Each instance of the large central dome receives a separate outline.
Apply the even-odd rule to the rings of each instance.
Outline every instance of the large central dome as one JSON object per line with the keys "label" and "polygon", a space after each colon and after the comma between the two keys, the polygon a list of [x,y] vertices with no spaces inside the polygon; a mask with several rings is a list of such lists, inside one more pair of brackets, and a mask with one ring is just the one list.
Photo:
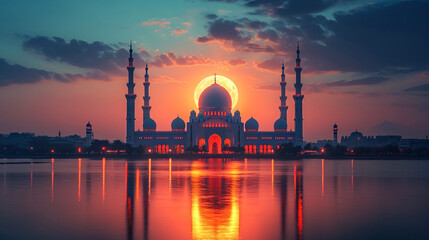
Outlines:
{"label": "large central dome", "polygon": [[201,94],[199,98],[198,104],[200,111],[200,112],[207,111],[223,111],[230,112],[231,110],[232,102],[231,97],[227,90],[223,87],[216,83],[214,83],[205,89]]}

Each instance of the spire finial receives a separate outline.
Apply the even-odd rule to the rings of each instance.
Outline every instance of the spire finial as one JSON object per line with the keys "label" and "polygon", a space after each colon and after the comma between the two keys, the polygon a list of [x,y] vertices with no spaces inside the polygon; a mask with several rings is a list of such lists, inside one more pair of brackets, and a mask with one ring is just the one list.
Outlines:
{"label": "spire finial", "polygon": [[296,68],[300,68],[300,61],[301,63],[300,54],[300,50],[299,41],[297,41],[297,49],[296,54],[297,52],[296,64]]}
{"label": "spire finial", "polygon": [[284,57],[282,60],[282,75],[284,75],[284,68],[285,70],[284,63]]}
{"label": "spire finial", "polygon": [[216,85],[216,73],[214,73],[214,82]]}
{"label": "spire finial", "polygon": [[133,61],[132,52],[133,54],[132,45],[132,41],[130,41],[130,45],[129,54],[130,52],[129,59],[129,66],[127,67],[133,67]]}

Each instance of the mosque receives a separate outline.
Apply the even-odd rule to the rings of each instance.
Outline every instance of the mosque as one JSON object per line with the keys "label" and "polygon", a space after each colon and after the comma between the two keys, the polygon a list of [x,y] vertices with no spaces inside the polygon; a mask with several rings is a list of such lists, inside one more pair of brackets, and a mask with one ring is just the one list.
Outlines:
{"label": "mosque", "polygon": [[282,144],[291,142],[302,147],[303,141],[302,101],[304,96],[301,92],[302,85],[301,80],[300,51],[298,42],[295,71],[296,77],[294,101],[295,101],[295,131],[288,131],[286,96],[286,84],[283,62],[280,86],[281,91],[280,102],[280,118],[274,122],[274,131],[259,131],[259,122],[252,117],[243,124],[238,109],[232,115],[232,98],[228,91],[216,82],[216,73],[213,78],[213,83],[202,91],[198,101],[198,112],[191,110],[188,123],[178,117],[171,122],[171,131],[156,131],[157,124],[150,116],[151,107],[149,103],[150,99],[149,90],[150,86],[147,63],[145,69],[143,105],[143,131],[135,131],[135,103],[136,95],[134,91],[135,84],[133,75],[135,68],[133,64],[132,48],[130,44],[128,69],[128,92],[125,96],[127,100],[127,130],[126,143],[135,146],[143,146],[148,152],[159,153],[183,153],[186,148],[194,146],[205,149],[212,154],[220,154],[225,147],[243,147],[248,154],[261,153],[271,153]]}

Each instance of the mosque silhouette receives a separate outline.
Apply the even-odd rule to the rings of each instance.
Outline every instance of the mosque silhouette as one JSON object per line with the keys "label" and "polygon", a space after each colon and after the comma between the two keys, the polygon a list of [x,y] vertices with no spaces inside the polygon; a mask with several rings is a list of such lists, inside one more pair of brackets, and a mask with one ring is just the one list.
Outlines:
{"label": "mosque silhouette", "polygon": [[147,63],[145,69],[144,91],[143,120],[143,131],[135,131],[135,103],[136,95],[134,91],[134,72],[132,44],[130,44],[128,69],[128,92],[125,96],[127,100],[127,112],[126,143],[135,146],[143,146],[147,152],[160,153],[182,153],[189,147],[197,146],[211,154],[226,153],[223,151],[227,147],[242,147],[247,154],[260,153],[270,154],[281,145],[290,142],[302,146],[303,139],[302,101],[304,96],[301,92],[302,85],[301,80],[300,51],[298,42],[295,71],[296,75],[296,83],[294,84],[296,92],[293,97],[295,102],[295,131],[288,131],[286,96],[286,84],[284,70],[284,63],[282,63],[282,71],[280,85],[281,89],[280,104],[280,118],[274,122],[274,131],[259,131],[259,123],[252,117],[242,124],[240,113],[237,109],[232,115],[232,102],[230,94],[226,89],[216,82],[216,74],[213,78],[213,83],[202,91],[198,101],[198,112],[191,110],[188,123],[178,117],[171,122],[171,131],[156,131],[156,122],[150,117],[149,77]]}

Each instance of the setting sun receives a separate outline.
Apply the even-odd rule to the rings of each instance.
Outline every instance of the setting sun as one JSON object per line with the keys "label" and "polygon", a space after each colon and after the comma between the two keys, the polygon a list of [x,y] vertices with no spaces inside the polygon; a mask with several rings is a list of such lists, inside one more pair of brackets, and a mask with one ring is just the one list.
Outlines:
{"label": "setting sun", "polygon": [[[216,82],[227,90],[231,97],[232,103],[232,110],[237,105],[238,101],[238,90],[236,86],[233,81],[228,78],[224,76],[218,75],[216,75]],[[204,89],[208,87],[214,83],[214,75],[205,78],[201,81],[199,83],[195,89],[194,94],[194,100],[197,107],[198,107],[198,104],[199,98]]]}

